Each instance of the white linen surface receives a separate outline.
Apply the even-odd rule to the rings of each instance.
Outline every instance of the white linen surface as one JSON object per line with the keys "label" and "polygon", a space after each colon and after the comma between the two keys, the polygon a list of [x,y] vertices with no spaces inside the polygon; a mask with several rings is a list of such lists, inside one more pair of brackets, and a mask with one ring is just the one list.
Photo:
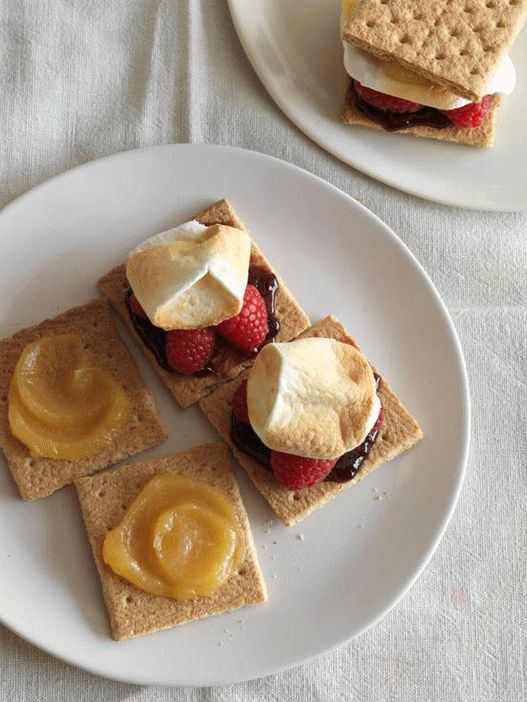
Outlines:
{"label": "white linen surface", "polygon": [[234,31],[226,3],[216,0],[3,0],[0,4],[0,207],[39,182],[77,164],[126,149],[167,142],[210,142],[239,146],[281,157],[318,175],[360,200],[394,229],[415,254],[435,282],[453,317],[465,352],[472,389],[473,411],[472,447],[465,486],[447,534],[425,572],[404,599],[381,623],[348,645],[309,664],[275,676],[225,688],[199,689],[147,688],[106,681],[49,657],[0,626],[0,696],[1,700],[136,701],[340,700],[405,702],[430,701],[519,702],[526,695],[526,566],[527,306],[527,216],[523,214],[492,214],[452,209],[420,200],[382,185],[348,168],[313,144],[289,122],[271,100],[246,59]]}

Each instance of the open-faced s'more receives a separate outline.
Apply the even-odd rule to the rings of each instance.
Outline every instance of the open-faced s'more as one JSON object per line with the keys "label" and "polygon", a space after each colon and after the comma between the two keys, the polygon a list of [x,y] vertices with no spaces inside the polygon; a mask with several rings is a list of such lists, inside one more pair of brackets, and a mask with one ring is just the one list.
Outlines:
{"label": "open-faced s'more", "polygon": [[114,471],[79,479],[75,484],[87,532],[100,578],[114,639],[126,639],[150,633],[249,605],[261,603],[267,599],[266,587],[259,566],[249,524],[234,475],[228,450],[223,444],[208,444],[177,454],[121,467]]}
{"label": "open-faced s'more", "polygon": [[350,77],[342,118],[345,123],[392,131],[399,131],[416,136],[477,146],[491,146],[494,138],[496,115],[501,98],[511,93],[516,81],[515,67],[507,54],[527,15],[527,0],[341,0],[341,37],[344,48],[344,66]]}
{"label": "open-faced s'more", "polygon": [[273,509],[287,526],[293,525],[380,466],[414,445],[423,436],[418,423],[403,405],[385,378],[375,370],[339,321],[330,315],[293,341],[266,347],[259,354],[252,368],[200,401],[200,407]]}
{"label": "open-faced s'more", "polygon": [[251,364],[257,351],[271,341],[286,341],[296,336],[309,326],[309,319],[252,239],[245,225],[228,202],[222,199],[191,217],[187,222],[147,239],[132,250],[126,263],[115,268],[99,280],[100,289],[123,319],[148,359],[178,403],[183,407],[193,404],[224,382],[235,377]]}
{"label": "open-faced s'more", "polygon": [[29,500],[45,497],[79,477],[110,466],[125,458],[162,443],[167,437],[153,401],[127,348],[118,335],[107,302],[95,300],[66,311],[0,341],[0,446],[22,497]]}

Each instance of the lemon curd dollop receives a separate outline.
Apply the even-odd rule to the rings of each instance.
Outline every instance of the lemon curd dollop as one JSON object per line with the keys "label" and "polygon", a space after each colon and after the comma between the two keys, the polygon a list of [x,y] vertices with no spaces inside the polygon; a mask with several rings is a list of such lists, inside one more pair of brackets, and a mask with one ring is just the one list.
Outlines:
{"label": "lemon curd dollop", "polygon": [[29,448],[31,456],[68,460],[77,460],[96,454],[111,442],[113,433],[127,418],[130,409],[127,395],[110,373],[99,367],[93,357],[84,350],[81,339],[73,334],[53,336],[44,336],[29,344],[24,348],[15,368],[8,395],[8,416],[11,433]]}
{"label": "lemon curd dollop", "polygon": [[138,588],[151,594],[184,601],[211,595],[225,583],[235,569],[243,562],[245,555],[245,538],[236,513],[231,502],[222,491],[202,481],[172,473],[165,473],[151,479],[132,502],[120,523],[106,535],[103,544],[103,559],[112,570]]}

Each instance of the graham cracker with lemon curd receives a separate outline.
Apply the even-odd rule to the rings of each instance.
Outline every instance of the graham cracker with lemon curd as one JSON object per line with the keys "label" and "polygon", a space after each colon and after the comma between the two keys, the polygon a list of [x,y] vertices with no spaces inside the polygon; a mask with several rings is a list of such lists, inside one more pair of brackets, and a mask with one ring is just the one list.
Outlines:
{"label": "graham cracker with lemon curd", "polygon": [[[463,128],[454,125],[440,129],[421,125],[395,131],[393,134],[409,135],[466,145],[482,147],[489,147],[493,145],[497,112],[500,104],[500,97],[494,94],[490,99],[489,110],[483,122],[479,127],[471,128]],[[354,89],[351,80],[345,98],[342,120],[345,124],[362,126],[379,130],[383,129],[381,125],[371,119],[357,108]]]}
{"label": "graham cracker with lemon curd", "polygon": [[[254,604],[263,603],[267,598],[266,586],[259,566],[248,520],[234,475],[228,449],[222,444],[210,444],[197,447],[189,451],[130,465],[89,478],[80,478],[75,484],[84,520],[99,576],[114,638],[120,640],[139,636]],[[119,524],[129,506],[148,481],[155,476],[169,471],[201,480],[219,489],[231,500],[245,536],[246,544],[245,560],[223,585],[212,595],[189,601],[183,601],[151,595],[136,588],[124,579],[116,575],[103,561],[102,546],[106,533]]]}
{"label": "graham cracker with lemon curd", "polygon": [[486,86],[520,30],[527,13],[527,0],[364,0],[358,3],[352,0],[347,7],[347,17],[341,27],[341,38],[375,56],[401,66],[472,102],[479,102],[485,94]]}
{"label": "graham cracker with lemon curd", "polygon": [[[124,321],[148,360],[178,403],[182,407],[191,406],[227,380],[232,379],[252,364],[252,358],[232,350],[231,356],[222,369],[222,373],[199,376],[186,375],[169,371],[160,366],[155,356],[142,342],[133,325],[125,303],[125,294],[129,287],[126,275],[126,266],[122,264],[113,269],[98,281],[100,289]],[[276,310],[275,314],[280,323],[280,328],[275,341],[286,341],[292,339],[309,326],[310,322],[308,317],[292,295],[279,275],[271,266],[253,240],[251,250],[250,265],[266,269],[277,277],[279,286],[275,299]],[[229,202],[220,200],[202,211],[189,217],[206,226],[221,224],[246,230],[245,226]]]}
{"label": "graham cracker with lemon curd", "polygon": [[[153,400],[144,384],[138,369],[129,352],[116,331],[108,305],[103,300],[96,300],[68,310],[56,317],[46,320],[35,326],[21,330],[11,337],[0,340],[0,444],[13,477],[23,498],[29,500],[48,496],[56,490],[80,477],[114,464],[125,458],[164,442],[168,437],[159,417]],[[92,456],[78,460],[63,460],[31,457],[29,449],[11,434],[8,419],[8,392],[15,366],[26,345],[45,335],[56,335],[73,334],[81,338],[85,348],[93,357],[97,365],[110,374],[124,389],[130,401],[130,414],[122,425],[113,430],[110,444]]]}
{"label": "graham cracker with lemon curd", "polygon": [[[229,445],[238,462],[242,465],[257,488],[286,526],[293,526],[343,491],[356,484],[374,470],[408,449],[422,438],[422,432],[417,422],[403,405],[387,381],[382,377],[378,394],[385,412],[384,419],[376,441],[369,456],[364,462],[356,476],[347,483],[323,482],[312,488],[295,491],[290,491],[276,480],[272,473],[234,445],[231,438],[231,400],[237,388],[248,376],[248,370],[232,382],[223,386],[201,401],[199,406],[223,440]],[[357,346],[355,342],[347,333],[341,322],[332,316],[328,316],[302,334],[301,337],[326,337]]]}

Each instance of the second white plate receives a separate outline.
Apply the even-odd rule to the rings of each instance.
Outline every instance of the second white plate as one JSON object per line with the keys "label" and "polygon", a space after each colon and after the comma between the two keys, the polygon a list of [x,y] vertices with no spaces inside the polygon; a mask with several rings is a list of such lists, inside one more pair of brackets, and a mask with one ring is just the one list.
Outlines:
{"label": "second white plate", "polygon": [[525,130],[527,119],[527,37],[525,28],[517,39],[511,53],[518,75],[518,82],[513,94],[504,99],[499,111],[495,145],[491,150],[443,143],[345,125],[339,121],[347,77],[343,67],[341,44],[339,38],[339,0],[281,0],[277,3],[266,0],[229,0],[232,17],[245,52],[266,88],[282,110],[304,133],[329,152],[363,172],[394,187],[421,197],[451,205],[486,210],[527,210],[527,140]]}

